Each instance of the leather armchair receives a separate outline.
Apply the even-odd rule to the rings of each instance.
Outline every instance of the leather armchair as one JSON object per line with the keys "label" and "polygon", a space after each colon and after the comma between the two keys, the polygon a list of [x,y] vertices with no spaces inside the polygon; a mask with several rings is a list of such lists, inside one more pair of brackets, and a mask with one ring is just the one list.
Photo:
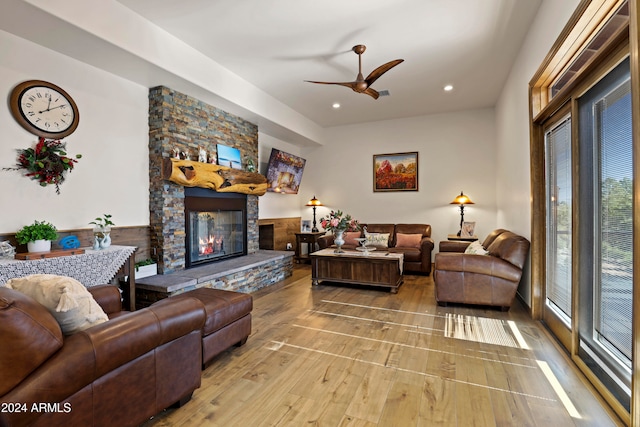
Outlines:
{"label": "leather armchair", "polygon": [[469,244],[457,243],[449,247],[441,244],[440,249],[449,249],[453,252],[439,252],[435,257],[435,267],[434,276],[436,301],[441,305],[445,305],[450,302],[457,303],[498,306],[505,310],[509,309],[515,296],[522,275],[522,271],[527,257],[530,245],[529,241],[523,237],[506,230],[499,229],[492,232],[481,245],[490,253],[488,255],[466,254],[462,248]]}
{"label": "leather armchair", "polygon": [[[116,286],[98,286],[89,289],[111,319],[76,334],[64,336],[52,315],[41,305],[31,298],[11,289],[0,287],[0,340],[2,347],[0,354],[0,403],[19,403],[24,411],[0,413],[0,426],[57,426],[80,425],[107,426],[136,426],[171,405],[185,403],[200,385],[201,371],[201,332],[205,319],[205,313],[201,303],[195,299],[164,300],[148,308],[131,313],[122,311],[119,292]],[[49,404],[48,410],[36,411],[34,405]]]}

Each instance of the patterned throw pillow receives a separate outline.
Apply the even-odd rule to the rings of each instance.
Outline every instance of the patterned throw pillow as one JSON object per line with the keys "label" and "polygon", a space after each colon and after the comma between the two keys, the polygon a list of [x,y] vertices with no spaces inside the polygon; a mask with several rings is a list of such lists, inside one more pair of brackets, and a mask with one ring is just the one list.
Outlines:
{"label": "patterned throw pillow", "polygon": [[479,241],[474,241],[467,247],[464,253],[469,254],[487,255],[490,252],[486,251]]}
{"label": "patterned throw pillow", "polygon": [[390,233],[366,233],[365,238],[366,236],[366,246],[373,246],[381,248],[388,248],[388,242]]}

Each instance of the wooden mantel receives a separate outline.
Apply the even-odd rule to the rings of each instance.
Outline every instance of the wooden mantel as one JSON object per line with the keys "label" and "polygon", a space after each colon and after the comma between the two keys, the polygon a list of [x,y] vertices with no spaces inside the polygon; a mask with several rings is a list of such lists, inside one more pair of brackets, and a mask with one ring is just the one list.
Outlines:
{"label": "wooden mantel", "polygon": [[164,158],[162,175],[164,179],[188,187],[198,187],[211,189],[218,192],[232,192],[260,196],[265,194],[268,186],[266,177],[258,173],[249,172],[218,165],[194,161],[171,158]]}

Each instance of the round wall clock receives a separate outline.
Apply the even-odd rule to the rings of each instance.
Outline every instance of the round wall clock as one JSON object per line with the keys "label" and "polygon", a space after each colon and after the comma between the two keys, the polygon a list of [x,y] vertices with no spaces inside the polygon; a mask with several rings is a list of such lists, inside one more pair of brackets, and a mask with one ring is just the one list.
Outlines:
{"label": "round wall clock", "polygon": [[10,96],[10,108],[14,117],[20,125],[28,131],[40,137],[59,139],[66,137],[75,131],[79,122],[79,112],[76,104],[69,94],[59,87],[51,83],[38,80],[30,80],[19,84],[13,90]]}

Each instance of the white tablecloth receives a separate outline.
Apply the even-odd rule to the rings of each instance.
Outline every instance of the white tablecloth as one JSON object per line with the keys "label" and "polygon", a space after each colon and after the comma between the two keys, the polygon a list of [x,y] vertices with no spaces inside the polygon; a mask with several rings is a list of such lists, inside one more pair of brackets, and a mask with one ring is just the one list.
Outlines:
{"label": "white tablecloth", "polygon": [[0,258],[0,286],[4,285],[9,279],[34,274],[53,274],[71,277],[77,280],[87,287],[109,283],[121,267],[136,249],[136,247],[112,245],[108,248],[100,250],[86,248],[83,254],[33,260],[20,260]]}

